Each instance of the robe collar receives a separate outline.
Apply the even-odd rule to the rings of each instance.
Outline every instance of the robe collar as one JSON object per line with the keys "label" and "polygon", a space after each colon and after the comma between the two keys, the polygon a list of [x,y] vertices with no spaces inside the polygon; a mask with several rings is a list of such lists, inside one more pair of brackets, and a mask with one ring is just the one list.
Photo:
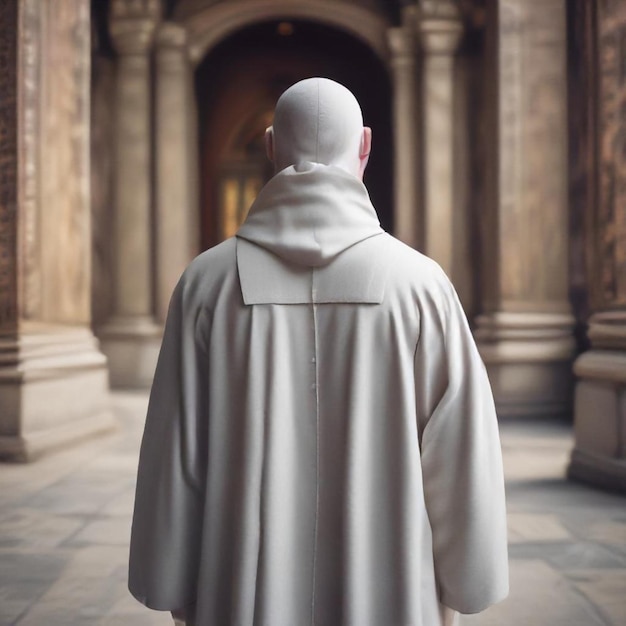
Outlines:
{"label": "robe collar", "polygon": [[[248,304],[272,303],[357,302],[381,302],[385,276],[371,264],[367,271],[356,271],[350,260],[354,254],[341,255],[357,244],[384,233],[365,187],[361,181],[338,167],[306,162],[281,170],[266,184],[251,207],[247,218],[237,233],[237,261],[244,302]],[[342,262],[331,263],[336,259]]]}
{"label": "robe collar", "polygon": [[364,184],[356,177],[335,166],[307,162],[283,169],[266,184],[251,207],[247,218],[239,230],[237,236],[257,244],[289,262],[310,267],[325,265],[345,249],[366,238],[383,232],[376,213]]}

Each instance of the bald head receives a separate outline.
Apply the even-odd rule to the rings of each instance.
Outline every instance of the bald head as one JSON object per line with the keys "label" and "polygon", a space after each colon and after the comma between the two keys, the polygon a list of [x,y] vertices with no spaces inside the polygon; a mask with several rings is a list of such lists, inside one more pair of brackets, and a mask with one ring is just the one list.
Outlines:
{"label": "bald head", "polygon": [[348,89],[336,82],[325,78],[311,78],[296,83],[282,94],[276,105],[273,126],[267,131],[268,153],[278,171],[303,161],[308,161],[337,166],[356,176],[362,177],[369,153],[371,133],[370,129],[364,129],[361,109],[355,97]]}

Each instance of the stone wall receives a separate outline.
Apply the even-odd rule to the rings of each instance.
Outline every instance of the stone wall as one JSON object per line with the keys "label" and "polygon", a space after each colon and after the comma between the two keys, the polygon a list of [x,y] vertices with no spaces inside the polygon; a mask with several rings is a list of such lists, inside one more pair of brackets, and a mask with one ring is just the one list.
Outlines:
{"label": "stone wall", "polygon": [[29,461],[43,452],[112,427],[112,419],[108,409],[108,379],[106,361],[90,329],[91,255],[89,179],[90,25],[89,0],[57,0],[53,3],[36,0],[1,0],[0,11],[0,275],[0,459]]}

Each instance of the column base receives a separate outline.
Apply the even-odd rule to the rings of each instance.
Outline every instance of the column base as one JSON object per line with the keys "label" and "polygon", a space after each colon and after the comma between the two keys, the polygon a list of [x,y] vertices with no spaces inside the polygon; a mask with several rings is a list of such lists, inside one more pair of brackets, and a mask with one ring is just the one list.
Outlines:
{"label": "column base", "polygon": [[570,463],[568,467],[567,474],[569,479],[585,483],[597,487],[626,494],[626,459],[622,459],[610,458],[598,455],[590,454],[574,448],[572,453]]}
{"label": "column base", "polygon": [[108,360],[111,386],[117,389],[147,389],[151,386],[161,345],[163,329],[150,318],[138,317],[127,318],[117,317],[108,322],[99,332],[102,349]]}
{"label": "column base", "polygon": [[626,352],[619,350],[592,350],[581,355],[574,364],[574,372],[579,378],[576,388],[575,399],[575,447],[572,453],[568,474],[570,478],[609,489],[620,491],[626,493]]}
{"label": "column base", "polygon": [[48,452],[113,429],[115,422],[109,405],[108,376],[105,356],[99,351],[97,342],[90,330],[81,327],[39,326],[30,325],[17,336],[0,338],[0,460],[22,462],[31,461]]}
{"label": "column base", "polygon": [[480,353],[485,363],[494,395],[498,416],[502,418],[561,418],[571,416],[572,408],[573,378],[571,367],[575,351],[575,341],[573,335],[574,319],[568,314],[503,313],[478,316],[475,335]]}

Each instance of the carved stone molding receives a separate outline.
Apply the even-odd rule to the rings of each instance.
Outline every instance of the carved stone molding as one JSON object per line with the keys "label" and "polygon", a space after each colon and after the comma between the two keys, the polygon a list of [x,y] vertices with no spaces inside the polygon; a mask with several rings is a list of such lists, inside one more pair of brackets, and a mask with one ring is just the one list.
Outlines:
{"label": "carved stone molding", "polygon": [[444,55],[449,56],[455,53],[461,40],[463,33],[463,25],[460,20],[431,18],[424,18],[419,20],[418,25],[418,30],[422,47],[428,55]]}
{"label": "carved stone molding", "polygon": [[17,47],[18,15],[16,2],[0,2],[0,333],[14,333],[17,329],[18,307],[17,228],[17,149],[18,143],[17,124],[18,96],[17,85],[18,51]]}
{"label": "carved stone molding", "polygon": [[44,453],[113,429],[115,425],[109,404],[106,362],[92,333],[88,328],[68,325],[51,325],[30,322],[26,330],[14,338],[0,337],[0,459],[4,461],[33,461]]}
{"label": "carved stone molding", "polygon": [[[626,350],[626,311],[606,311],[593,314],[589,320],[588,335],[593,348],[604,349]],[[626,371],[623,374],[626,379]]]}
{"label": "carved stone molding", "polygon": [[33,319],[41,314],[41,278],[39,252],[40,238],[39,240],[38,200],[40,196],[39,145],[41,126],[40,112],[41,86],[41,66],[42,62],[40,46],[41,22],[41,5],[35,0],[24,0],[21,5],[19,81],[20,98],[19,151],[19,193],[20,213],[22,217],[21,229],[22,287],[22,299],[21,315],[26,319]]}
{"label": "carved stone molding", "polygon": [[456,0],[420,0],[417,15],[416,27],[419,34],[421,46],[428,55],[453,55],[458,46],[464,29],[461,8]]}
{"label": "carved stone molding", "polygon": [[149,18],[158,19],[161,14],[161,0],[112,0],[111,5],[111,17],[114,19],[126,19]]}
{"label": "carved stone molding", "polygon": [[427,18],[431,18],[439,20],[455,20],[459,19],[461,12],[459,4],[457,0],[418,0],[419,11],[422,19]]}
{"label": "carved stone molding", "polygon": [[182,49],[187,47],[188,38],[187,37],[187,31],[185,27],[173,22],[163,22],[158,29],[156,37],[156,44],[160,49],[167,48]]}
{"label": "carved stone molding", "polygon": [[188,12],[179,2],[175,10],[175,17],[188,27],[190,56],[194,64],[198,63],[213,47],[233,33],[260,20],[280,20],[284,19],[316,21],[345,31],[367,45],[386,63],[388,59],[388,48],[386,36],[390,23],[388,17],[357,2],[332,0],[258,0],[230,0],[198,6],[198,11]]}
{"label": "carved stone molding", "polygon": [[184,27],[172,22],[165,22],[160,25],[157,31],[155,39],[157,74],[169,73],[182,74],[187,72],[189,67],[189,61],[187,32]]}
{"label": "carved stone molding", "polygon": [[113,0],[111,4],[109,26],[110,35],[116,51],[121,55],[140,55],[148,52],[152,44],[156,27],[161,17],[161,4],[159,0]]}

